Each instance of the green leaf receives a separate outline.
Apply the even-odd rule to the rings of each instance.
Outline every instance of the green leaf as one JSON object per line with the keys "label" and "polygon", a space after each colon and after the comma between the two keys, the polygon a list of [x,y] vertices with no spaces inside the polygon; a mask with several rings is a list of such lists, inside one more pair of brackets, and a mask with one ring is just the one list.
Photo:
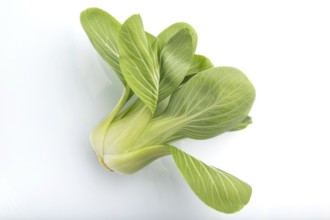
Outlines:
{"label": "green leaf", "polygon": [[252,118],[249,116],[247,116],[247,117],[243,119],[243,121],[234,128],[230,131],[237,131],[245,129],[248,125],[252,124]]}
{"label": "green leaf", "polygon": [[202,71],[213,67],[213,65],[211,61],[206,57],[202,55],[194,54],[193,58],[192,59],[191,65],[186,75],[196,74],[197,73]]}
{"label": "green leaf", "polygon": [[158,55],[158,41],[157,37],[156,37],[151,34],[147,32],[145,32],[146,36],[149,46],[150,50],[151,50],[151,54],[153,55],[153,60],[155,63],[156,67],[160,72],[159,67],[160,69],[158,61],[159,60]]}
{"label": "green leaf", "polygon": [[202,71],[213,67],[213,65],[211,61],[206,57],[201,55],[195,54],[194,53],[192,60],[191,65],[182,83],[183,84],[187,82],[189,80],[196,74]]}
{"label": "green leaf", "polygon": [[171,98],[167,107],[160,118],[162,120],[168,119],[173,121],[177,124],[177,128],[182,137],[186,137],[194,139],[204,139],[213,137],[230,130],[236,127],[248,114],[251,108],[255,98],[255,90],[253,86],[246,76],[240,70],[230,67],[219,67],[206,70],[199,73],[186,83],[182,87],[172,94]]}
{"label": "green leaf", "polygon": [[164,46],[160,54],[160,82],[159,101],[160,101],[167,97],[180,85],[184,78],[190,66],[192,57],[193,56],[192,39],[190,34],[188,30],[185,28],[178,32],[170,39],[167,42]]}
{"label": "green leaf", "polygon": [[133,91],[148,107],[152,113],[155,111],[158,99],[159,79],[159,68],[156,53],[155,55],[155,50],[149,42],[144,30],[141,18],[139,15],[133,15],[125,21],[119,33],[118,43],[119,53],[119,61],[122,73],[127,83]]}
{"label": "green leaf", "polygon": [[165,45],[175,34],[183,29],[183,28],[188,30],[191,36],[192,40],[193,53],[195,52],[197,45],[197,39],[198,41],[197,33],[192,26],[186,23],[182,22],[178,22],[173,24],[160,33],[157,37],[159,41],[159,44],[158,44],[160,51],[162,50]]}
{"label": "green leaf", "polygon": [[193,191],[204,203],[212,208],[224,213],[233,213],[240,210],[249,202],[252,192],[251,187],[246,183],[235,177],[234,176],[219,169],[209,166],[188,154],[174,147],[171,147],[171,152],[178,168]]}
{"label": "green leaf", "polygon": [[121,25],[116,19],[106,12],[100,9],[96,8],[89,8],[81,13],[80,18],[81,23],[92,44],[101,56],[112,68],[124,85],[126,84],[124,78],[121,73],[118,60],[119,58],[117,44],[117,38]]}
{"label": "green leaf", "polygon": [[156,37],[151,34],[147,32],[145,32],[147,38],[147,42],[148,41],[150,46],[153,47],[154,43],[155,45],[158,40]]}

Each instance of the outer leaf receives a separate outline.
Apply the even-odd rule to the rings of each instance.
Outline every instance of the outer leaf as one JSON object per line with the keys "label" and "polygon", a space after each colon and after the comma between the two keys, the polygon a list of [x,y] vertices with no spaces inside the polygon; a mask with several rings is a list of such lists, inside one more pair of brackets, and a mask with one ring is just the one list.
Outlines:
{"label": "outer leaf", "polygon": [[247,117],[243,119],[243,121],[234,128],[230,131],[236,131],[245,129],[248,125],[252,124],[252,118],[249,116],[247,116]]}
{"label": "outer leaf", "polygon": [[177,166],[187,182],[196,195],[207,205],[221,212],[228,213],[233,213],[240,210],[249,202],[252,191],[251,187],[246,183],[228,173],[213,167],[211,167],[193,157],[174,147],[171,147],[171,152]]}
{"label": "outer leaf", "polygon": [[145,103],[152,112],[154,112],[157,104],[158,99],[159,77],[159,69],[158,64],[154,50],[150,45],[144,31],[142,21],[140,15],[133,15],[123,24],[119,34],[118,42],[119,54],[119,61],[122,73],[126,81],[135,94]]}
{"label": "outer leaf", "polygon": [[172,94],[175,89],[180,85],[184,78],[190,66],[192,57],[193,56],[192,39],[190,34],[188,30],[185,28],[175,34],[164,46],[160,54],[160,71],[161,69],[160,82],[159,101],[160,101]]}
{"label": "outer leaf", "polygon": [[247,116],[254,101],[255,95],[255,91],[253,86],[245,75],[240,71],[234,68],[228,67],[219,67],[206,70],[199,73],[190,80],[174,93],[172,95],[168,106],[159,119],[164,120],[167,118],[173,119],[177,125],[179,132],[183,137],[187,137],[195,139],[204,139],[213,137],[230,130],[237,126]]}
{"label": "outer leaf", "polygon": [[158,44],[160,51],[162,50],[164,46],[176,33],[180,31],[184,28],[188,30],[191,36],[192,40],[193,52],[195,52],[197,45],[197,41],[198,39],[197,34],[193,27],[190,25],[186,23],[182,22],[177,22],[179,23],[175,23],[167,28],[159,34],[157,38],[159,39],[159,44]]}
{"label": "outer leaf", "polygon": [[124,78],[121,73],[118,60],[119,58],[117,44],[117,38],[121,25],[116,19],[106,12],[100,9],[96,8],[89,8],[81,13],[80,19],[83,27],[91,42],[95,48],[101,56],[112,68],[123,83],[126,84]]}
{"label": "outer leaf", "polygon": [[182,83],[183,84],[185,83],[193,77],[193,76],[202,71],[213,67],[213,65],[211,61],[206,57],[201,55],[194,54],[192,60],[191,65]]}
{"label": "outer leaf", "polygon": [[156,37],[151,34],[147,32],[145,32],[146,36],[150,46],[153,47],[154,43],[155,45],[158,39]]}
{"label": "outer leaf", "polygon": [[213,67],[213,65],[211,61],[206,57],[202,55],[194,54],[194,55],[192,59],[191,65],[186,75],[190,75],[195,74],[202,71]]}
{"label": "outer leaf", "polygon": [[146,36],[149,46],[149,47],[151,51],[152,56],[153,54],[153,60],[155,63],[157,69],[159,70],[158,55],[158,41],[157,37],[156,37],[151,34],[147,32],[145,32]]}

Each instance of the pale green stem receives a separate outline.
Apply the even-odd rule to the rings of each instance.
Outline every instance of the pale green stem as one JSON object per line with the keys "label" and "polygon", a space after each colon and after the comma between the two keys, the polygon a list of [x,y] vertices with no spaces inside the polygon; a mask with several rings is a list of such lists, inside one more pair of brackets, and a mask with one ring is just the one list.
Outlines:
{"label": "pale green stem", "polygon": [[91,134],[90,139],[93,148],[99,157],[103,157],[104,145],[104,141],[106,137],[107,132],[112,122],[116,116],[121,110],[124,106],[128,100],[128,99],[130,92],[130,88],[126,87],[124,90],[122,95],[117,104],[111,113],[107,116],[105,120],[100,123],[93,131]]}
{"label": "pale green stem", "polygon": [[153,146],[148,146],[137,150],[119,154],[108,154],[104,155],[104,163],[113,170],[118,173],[124,174],[128,174],[133,173],[139,170],[148,164],[160,157],[168,155],[171,153],[170,149],[168,145],[155,145]]}

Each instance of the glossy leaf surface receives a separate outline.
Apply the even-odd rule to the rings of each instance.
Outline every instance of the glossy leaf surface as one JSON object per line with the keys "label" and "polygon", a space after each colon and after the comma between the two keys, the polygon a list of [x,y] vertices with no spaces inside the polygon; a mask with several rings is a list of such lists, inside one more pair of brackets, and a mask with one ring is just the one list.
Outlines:
{"label": "glossy leaf surface", "polygon": [[247,115],[251,108],[255,97],[255,90],[253,86],[246,76],[240,70],[230,67],[219,67],[206,70],[199,73],[190,80],[172,95],[167,108],[163,113],[163,117],[171,118],[176,117],[177,121],[181,121],[181,131],[182,136],[197,139],[204,139],[213,137],[230,130],[237,126]]}
{"label": "glossy leaf surface", "polygon": [[165,45],[175,34],[183,29],[186,29],[190,33],[192,40],[193,53],[194,52],[195,52],[197,46],[198,36],[197,38],[197,33],[192,26],[186,23],[182,22],[177,22],[179,23],[175,23],[168,27],[160,33],[157,37],[159,39],[159,43],[158,45],[161,51]]}
{"label": "glossy leaf surface", "polygon": [[96,8],[89,8],[81,13],[80,19],[83,27],[91,42],[95,48],[104,60],[110,65],[121,81],[125,84],[125,81],[121,73],[119,65],[119,57],[117,43],[117,39],[118,35],[121,25],[116,19],[106,12],[100,9]]}
{"label": "glossy leaf surface", "polygon": [[192,39],[190,34],[188,30],[184,28],[175,34],[164,46],[160,54],[160,88],[159,99],[160,101],[169,96],[180,85],[184,78],[191,64],[192,56],[193,56]]}
{"label": "glossy leaf surface", "polygon": [[252,188],[246,183],[226,172],[208,165],[202,162],[190,155],[174,147],[171,147],[171,152],[177,166],[187,182],[196,195],[206,204],[212,208],[225,213],[233,213],[240,210],[249,202],[252,192]]}
{"label": "glossy leaf surface", "polygon": [[133,91],[148,107],[153,113],[156,108],[158,99],[159,79],[160,76],[158,62],[156,58],[155,51],[149,42],[144,30],[141,18],[139,15],[133,15],[123,24],[119,34],[118,42],[119,54],[120,54],[119,61],[122,73],[129,86]]}

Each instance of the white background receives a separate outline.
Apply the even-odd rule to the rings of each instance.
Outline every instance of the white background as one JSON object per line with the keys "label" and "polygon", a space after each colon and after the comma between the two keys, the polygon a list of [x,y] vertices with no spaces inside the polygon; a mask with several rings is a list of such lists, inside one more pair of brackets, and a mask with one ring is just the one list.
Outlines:
{"label": "white background", "polygon": [[[259,220],[304,219],[330,219],[329,137],[330,53],[330,6],[324,1],[144,1],[131,0],[85,1],[79,0],[35,1],[12,0],[0,2],[0,219],[193,219]],[[123,88],[115,77],[109,80],[104,74],[108,70],[89,42],[79,23],[79,13],[86,8],[92,6],[103,8],[122,22],[133,13],[141,13],[146,29],[155,35],[173,22],[184,21],[193,25],[199,34],[198,53],[206,55],[217,65],[235,66],[245,72],[256,87],[257,98],[251,114],[255,123],[243,131],[227,134],[205,141],[184,140],[176,144],[191,154],[248,182],[253,188],[253,194],[249,204],[240,212],[232,215],[221,214],[205,206],[191,191],[169,157],[158,160],[134,175],[124,176],[107,172],[98,162],[89,144],[89,132],[114,106]]]}

